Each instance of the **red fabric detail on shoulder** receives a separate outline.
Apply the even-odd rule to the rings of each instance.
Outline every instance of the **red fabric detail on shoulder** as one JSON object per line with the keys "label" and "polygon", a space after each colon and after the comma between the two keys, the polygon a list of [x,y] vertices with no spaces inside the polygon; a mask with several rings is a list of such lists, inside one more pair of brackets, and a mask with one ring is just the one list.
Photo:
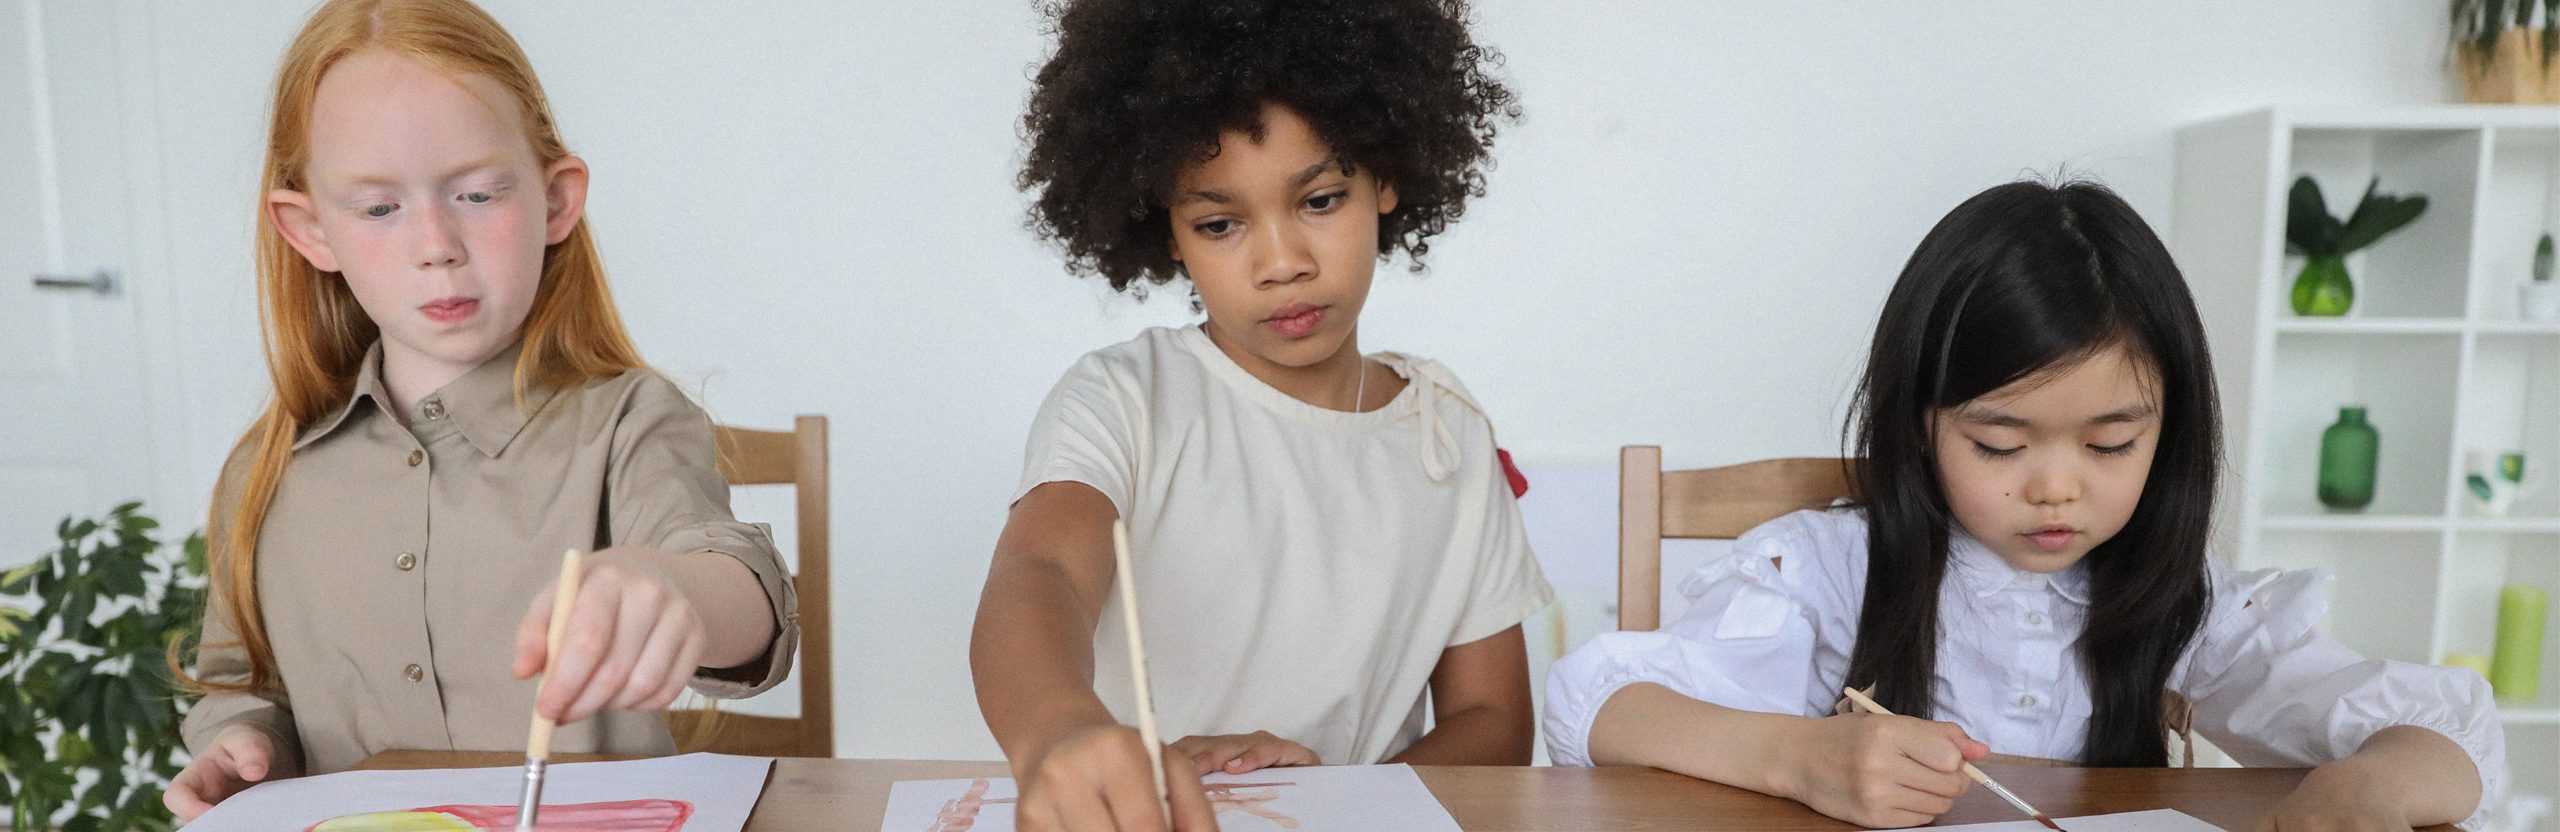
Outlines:
{"label": "red fabric detail on shoulder", "polygon": [[1529,489],[1529,483],[1525,475],[1517,466],[1507,450],[1497,448],[1497,455],[1507,482],[1516,499],[1525,495]]}

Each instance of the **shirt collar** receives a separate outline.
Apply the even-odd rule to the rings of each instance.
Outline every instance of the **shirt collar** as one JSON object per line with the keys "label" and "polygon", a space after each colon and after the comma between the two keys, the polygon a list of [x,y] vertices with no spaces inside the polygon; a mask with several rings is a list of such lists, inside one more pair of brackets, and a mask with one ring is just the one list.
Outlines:
{"label": "shirt collar", "polygon": [[[529,421],[529,413],[538,412],[558,391],[546,389],[527,389],[521,408],[515,398],[515,370],[522,346],[511,346],[441,388],[421,398],[408,415],[408,424],[415,425],[448,420],[475,448],[491,458],[500,455]],[[370,399],[373,407],[387,414],[394,406],[381,377],[382,347],[379,340],[366,351],[349,403],[308,429],[294,445],[297,450],[336,430],[358,406]]]}
{"label": "shirt collar", "polygon": [[2085,607],[2090,603],[2088,592],[2088,571],[2085,559],[2060,572],[2048,574],[2020,570],[2010,565],[1986,545],[1961,528],[1950,529],[1948,546],[1955,576],[1970,593],[1978,597],[1987,597],[2014,587],[2042,585],[2066,600]]}
{"label": "shirt collar", "polygon": [[382,356],[381,342],[377,339],[367,350],[360,362],[360,369],[355,381],[353,391],[346,403],[304,429],[293,445],[293,449],[298,451],[334,431],[347,420],[350,414],[370,401],[374,407],[387,411],[391,400],[382,382],[380,371]]}

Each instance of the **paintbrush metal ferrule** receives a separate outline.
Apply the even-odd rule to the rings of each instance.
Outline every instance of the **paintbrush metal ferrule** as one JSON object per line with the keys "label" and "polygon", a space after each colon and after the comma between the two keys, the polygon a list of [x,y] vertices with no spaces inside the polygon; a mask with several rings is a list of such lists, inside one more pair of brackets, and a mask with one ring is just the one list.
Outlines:
{"label": "paintbrush metal ferrule", "polygon": [[2032,806],[1997,782],[1986,775],[1979,781],[1988,789],[2019,810],[2031,816],[2044,826],[2057,830],[2062,829],[2045,814]]}
{"label": "paintbrush metal ferrule", "polygon": [[536,828],[536,822],[547,765],[545,760],[528,758],[526,764],[518,814],[515,828],[517,832],[533,832]]}

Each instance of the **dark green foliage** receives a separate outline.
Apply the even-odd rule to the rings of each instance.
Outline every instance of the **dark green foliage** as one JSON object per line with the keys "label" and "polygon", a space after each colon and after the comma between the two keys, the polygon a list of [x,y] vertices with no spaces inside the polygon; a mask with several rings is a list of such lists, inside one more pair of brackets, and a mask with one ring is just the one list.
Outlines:
{"label": "dark green foliage", "polygon": [[[128,502],[99,519],[66,519],[57,526],[58,550],[0,575],[0,726],[0,801],[6,801],[13,830],[47,829],[57,819],[63,832],[174,829],[175,822],[162,806],[160,793],[181,767],[180,720],[187,705],[164,661],[173,642],[194,637],[202,612],[205,563],[202,535],[192,535],[173,553],[153,535],[159,524]],[[112,611],[102,620],[92,621],[100,610]],[[83,785],[82,771],[95,778]]]}
{"label": "dark green foliage", "polygon": [[2311,177],[2303,176],[2296,181],[2290,193],[2286,233],[2288,252],[2312,258],[2340,258],[2366,247],[2418,218],[2428,205],[2425,196],[2405,196],[2377,193],[2378,178],[2372,181],[2349,218],[2341,221],[2329,213],[2321,189]]}
{"label": "dark green foliage", "polygon": [[2538,36],[2543,67],[2548,70],[2560,48],[2560,28],[2552,24],[2560,19],[2560,0],[2450,0],[2451,34],[2454,48],[2471,53],[2478,72],[2488,72],[2499,40],[2510,28],[2533,31],[2538,7],[2541,26]]}

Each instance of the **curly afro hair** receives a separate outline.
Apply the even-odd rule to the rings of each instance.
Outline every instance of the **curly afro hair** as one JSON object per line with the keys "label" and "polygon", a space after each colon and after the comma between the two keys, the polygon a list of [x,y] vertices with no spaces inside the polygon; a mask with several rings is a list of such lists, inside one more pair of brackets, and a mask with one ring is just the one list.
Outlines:
{"label": "curly afro hair", "polygon": [[1029,223],[1037,234],[1063,248],[1072,274],[1102,275],[1115,290],[1170,282],[1182,274],[1173,257],[1168,198],[1182,169],[1213,157],[1221,135],[1235,130],[1261,136],[1260,112],[1265,104],[1285,106],[1306,120],[1349,169],[1366,169],[1397,190],[1398,208],[1380,217],[1380,257],[1402,248],[1418,273],[1430,239],[1462,215],[1466,199],[1482,195],[1497,123],[1520,118],[1514,94],[1492,76],[1502,57],[1470,40],[1465,0],[1060,0],[1047,5],[1058,49],[1038,73],[1023,125],[1030,149],[1017,186],[1039,192]]}

